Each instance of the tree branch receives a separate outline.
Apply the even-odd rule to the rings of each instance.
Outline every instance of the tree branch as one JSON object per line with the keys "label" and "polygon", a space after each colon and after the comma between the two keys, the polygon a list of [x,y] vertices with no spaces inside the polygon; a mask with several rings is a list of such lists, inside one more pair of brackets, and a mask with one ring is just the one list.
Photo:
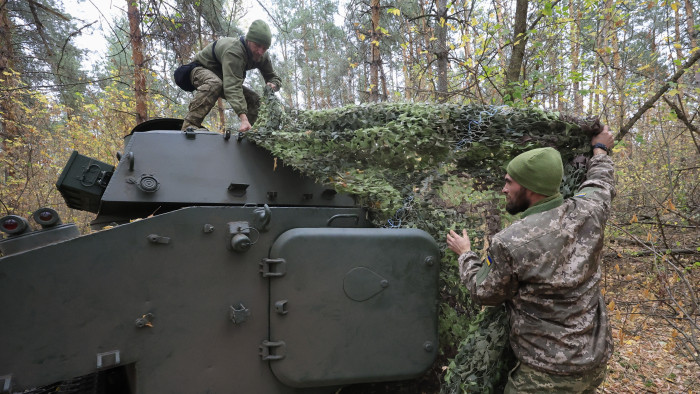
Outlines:
{"label": "tree branch", "polygon": [[645,102],[634,115],[620,130],[615,139],[618,141],[622,140],[632,127],[641,117],[646,111],[653,107],[656,102],[670,88],[670,84],[676,83],[685,72],[689,68],[700,59],[700,50],[697,50],[681,67],[659,90],[656,94]]}
{"label": "tree branch", "polygon": [[679,120],[683,122],[690,131],[691,137],[696,147],[696,149],[700,154],[700,146],[695,138],[695,134],[700,134],[700,130],[694,125],[689,121],[684,111],[683,111],[676,105],[670,100],[667,97],[663,96],[664,101],[667,103],[676,114]]}

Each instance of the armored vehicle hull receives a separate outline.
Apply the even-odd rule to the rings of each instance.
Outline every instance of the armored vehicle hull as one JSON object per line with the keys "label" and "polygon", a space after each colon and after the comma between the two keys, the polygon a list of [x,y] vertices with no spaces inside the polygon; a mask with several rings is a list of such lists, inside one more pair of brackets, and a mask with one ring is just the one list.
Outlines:
{"label": "armored vehicle hull", "polygon": [[[0,309],[5,317],[0,324],[0,392],[13,392],[73,381],[78,377],[121,368],[124,383],[103,382],[101,392],[166,393],[298,393],[333,392],[339,386],[361,382],[408,379],[422,375],[437,355],[437,291],[439,251],[433,238],[419,229],[373,229],[351,197],[338,195],[286,167],[254,145],[208,132],[183,133],[166,130],[133,133],[127,140],[125,153],[111,175],[102,162],[85,164],[77,177],[93,189],[101,173],[104,192],[98,193],[98,215],[94,224],[103,230],[80,236],[56,224],[37,231],[12,234],[0,244],[6,257],[0,258]],[[80,187],[62,191],[68,203],[83,209],[95,206],[94,196],[81,195]],[[172,160],[180,160],[182,166],[172,165]],[[209,151],[208,161],[200,156]]]}

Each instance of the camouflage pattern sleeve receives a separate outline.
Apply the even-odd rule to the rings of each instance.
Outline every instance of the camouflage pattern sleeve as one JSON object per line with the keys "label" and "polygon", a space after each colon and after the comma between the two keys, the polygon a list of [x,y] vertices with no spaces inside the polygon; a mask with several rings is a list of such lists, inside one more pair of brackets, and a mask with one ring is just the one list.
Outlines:
{"label": "camouflage pattern sleeve", "polygon": [[517,278],[513,271],[513,261],[505,246],[498,238],[494,238],[487,257],[483,262],[471,251],[463,254],[459,257],[460,277],[462,281],[468,289],[473,300],[483,305],[498,305],[514,296],[518,288]]}
{"label": "camouflage pattern sleeve", "polygon": [[606,155],[602,154],[600,155],[594,155],[588,162],[587,179],[581,184],[580,188],[575,197],[585,197],[591,199],[596,200],[602,204],[606,212],[610,209],[611,200],[616,196],[614,176],[614,164],[611,158]]}

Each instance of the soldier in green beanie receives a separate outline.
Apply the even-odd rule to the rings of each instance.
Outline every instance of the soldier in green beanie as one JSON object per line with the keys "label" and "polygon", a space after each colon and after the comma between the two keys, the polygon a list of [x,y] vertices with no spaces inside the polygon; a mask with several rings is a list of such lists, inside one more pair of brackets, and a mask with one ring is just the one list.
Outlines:
{"label": "soldier in green beanie", "polygon": [[505,303],[510,323],[510,345],[518,360],[517,366],[510,372],[505,393],[559,392],[564,393],[593,393],[605,378],[606,364],[612,353],[612,335],[605,304],[600,288],[601,273],[599,265],[602,256],[604,229],[614,192],[614,164],[607,154],[614,141],[606,125],[600,133],[592,138],[593,157],[589,160],[586,180],[574,197],[564,200],[559,192],[563,171],[561,155],[552,148],[535,149],[519,155],[508,164],[502,193],[506,195],[506,210],[512,214],[520,214],[520,219],[494,236],[483,261],[473,252],[466,230],[460,235],[451,230],[446,237],[448,247],[459,256],[460,278],[469,290],[472,299],[484,305],[498,305]]}
{"label": "soldier in green beanie", "polygon": [[275,72],[267,52],[272,42],[272,35],[269,27],[263,20],[256,20],[251,25],[245,37],[225,37],[211,43],[197,53],[186,82],[191,82],[191,89],[196,89],[194,98],[189,105],[188,112],[184,119],[182,130],[192,127],[200,129],[203,120],[216,103],[219,97],[226,98],[240,120],[239,132],[249,131],[257,118],[260,98],[257,93],[243,85],[248,70],[258,69],[266,82],[274,91],[279,90],[282,82]]}

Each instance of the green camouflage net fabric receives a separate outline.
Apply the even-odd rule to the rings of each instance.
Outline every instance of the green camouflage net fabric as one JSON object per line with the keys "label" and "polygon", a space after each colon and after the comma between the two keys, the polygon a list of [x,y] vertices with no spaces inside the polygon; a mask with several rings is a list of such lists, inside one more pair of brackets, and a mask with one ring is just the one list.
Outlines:
{"label": "green camouflage net fabric", "polygon": [[[500,190],[508,161],[520,153],[538,147],[550,146],[559,150],[565,165],[565,174],[561,192],[566,197],[571,196],[585,176],[585,155],[590,153],[590,136],[601,128],[597,121],[576,119],[538,109],[520,109],[504,106],[409,103],[385,103],[354,105],[323,110],[292,110],[285,107],[270,89],[265,88],[257,123],[245,136],[268,150],[278,159],[322,183],[333,186],[337,192],[353,195],[357,202],[367,208],[369,217],[377,227],[419,228],[431,234],[445,250],[445,231],[456,226],[470,229],[474,248],[487,247],[487,229],[482,224],[488,217],[485,201],[469,200],[484,190]],[[460,338],[457,355],[448,368],[442,386],[442,393],[475,392],[494,392],[507,374],[509,365],[507,324],[504,308],[487,308],[479,312],[468,301],[465,288],[458,283],[458,270],[455,253],[445,252],[441,266],[441,297],[453,307],[472,310],[467,336]],[[467,198],[457,203],[447,203],[442,193],[449,181],[453,188],[463,189]]]}

